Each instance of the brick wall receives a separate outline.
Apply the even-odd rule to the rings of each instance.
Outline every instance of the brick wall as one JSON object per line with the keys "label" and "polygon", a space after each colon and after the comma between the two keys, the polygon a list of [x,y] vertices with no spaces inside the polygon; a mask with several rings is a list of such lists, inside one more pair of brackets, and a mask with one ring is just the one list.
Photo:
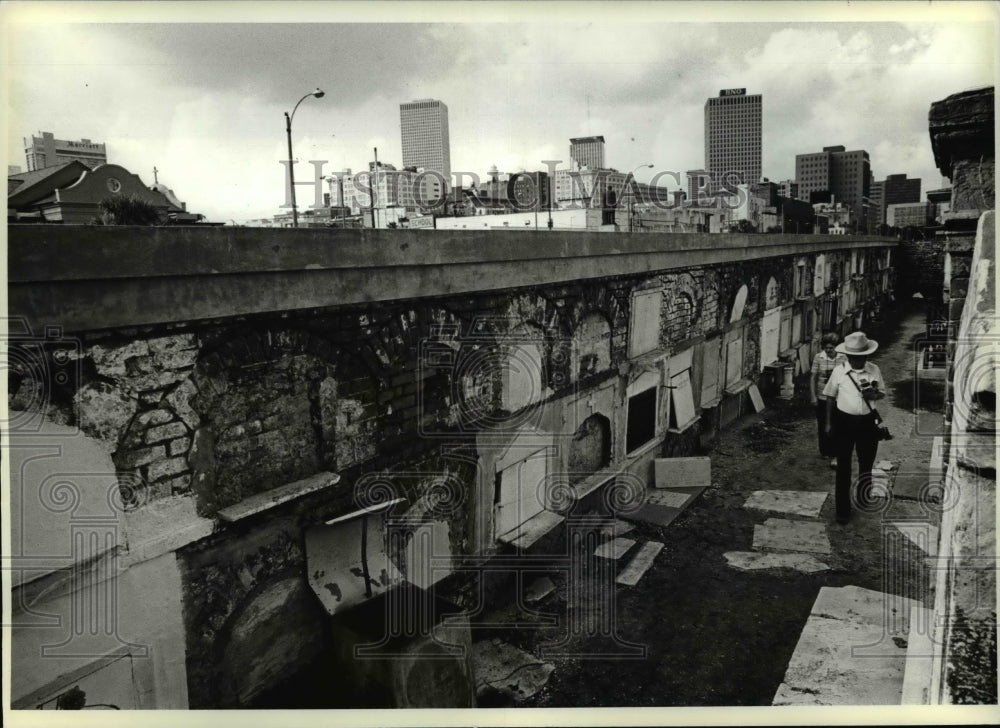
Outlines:
{"label": "brick wall", "polygon": [[936,238],[928,240],[901,241],[898,253],[899,258],[898,275],[898,292],[901,300],[910,299],[914,293],[919,292],[927,301],[940,301],[942,293],[942,282],[944,278],[944,245],[943,240]]}
{"label": "brick wall", "polygon": [[[325,470],[342,472],[417,461],[444,443],[473,440],[481,425],[503,418],[501,361],[514,345],[537,344],[541,372],[536,401],[564,396],[616,372],[627,359],[630,296],[633,289],[659,287],[663,292],[658,346],[665,352],[725,329],[738,288],[747,285],[744,372],[759,372],[759,323],[767,281],[777,281],[777,299],[783,306],[793,299],[794,258],[780,258],[540,289],[374,306],[357,306],[162,327],[89,333],[78,355],[80,367],[76,388],[54,393],[48,405],[52,415],[77,424],[104,443],[118,467],[128,500],[136,506],[164,497],[194,494],[205,517],[250,496]],[[27,401],[39,383],[27,378],[12,402]],[[868,261],[869,280],[853,283],[875,289],[876,263]],[[828,253],[827,265],[837,269],[840,257]]]}
{"label": "brick wall", "polygon": [[[799,253],[514,288],[87,331],[73,355],[74,375],[57,387],[30,376],[14,379],[14,403],[30,404],[42,390],[49,415],[74,424],[100,441],[115,461],[125,499],[136,510],[166,499],[195,499],[199,516],[215,520],[222,509],[325,470],[341,475],[338,485],[235,523],[215,521],[215,532],[176,551],[182,564],[191,705],[201,707],[242,704],[312,654],[325,617],[305,580],[304,528],[357,509],[375,494],[357,491],[378,481],[385,495],[407,499],[400,509],[416,523],[446,523],[451,554],[488,557],[496,546],[491,529],[498,444],[480,444],[485,431],[538,426],[577,444],[557,443],[558,468],[582,472],[606,466],[645,472],[652,457],[689,454],[698,448],[699,425],[681,434],[669,434],[633,463],[625,454],[625,391],[633,365],[628,350],[632,293],[641,289],[662,290],[657,350],[663,356],[718,335],[733,325],[746,326],[742,371],[751,379],[759,372],[760,322],[768,280],[775,279],[777,303],[790,304]],[[529,352],[537,359],[536,387],[522,412],[505,412],[504,356]],[[475,593],[475,580],[457,573],[448,583],[459,600]],[[740,325],[728,320],[741,287],[748,291]],[[879,272],[872,265],[867,280],[840,284],[873,290]],[[825,249],[829,266],[850,257],[850,250]],[[282,612],[296,615],[274,646]],[[568,406],[591,409],[570,424]],[[698,362],[691,383],[700,390]],[[807,298],[801,305],[817,307],[820,299]]]}

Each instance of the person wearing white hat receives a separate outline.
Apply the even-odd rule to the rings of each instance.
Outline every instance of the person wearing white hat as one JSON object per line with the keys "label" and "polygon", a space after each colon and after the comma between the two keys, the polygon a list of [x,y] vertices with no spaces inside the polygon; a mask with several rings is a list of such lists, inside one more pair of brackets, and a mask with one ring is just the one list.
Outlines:
{"label": "person wearing white hat", "polygon": [[878,342],[869,338],[859,330],[847,336],[835,351],[846,356],[846,360],[833,369],[823,391],[827,401],[826,432],[832,437],[837,457],[835,501],[837,522],[844,525],[849,521],[851,512],[851,486],[852,454],[857,451],[859,470],[857,485],[858,504],[865,504],[871,496],[871,472],[876,457],[879,439],[877,416],[873,413],[871,402],[885,397],[886,385],[879,366],[867,360],[878,348]]}

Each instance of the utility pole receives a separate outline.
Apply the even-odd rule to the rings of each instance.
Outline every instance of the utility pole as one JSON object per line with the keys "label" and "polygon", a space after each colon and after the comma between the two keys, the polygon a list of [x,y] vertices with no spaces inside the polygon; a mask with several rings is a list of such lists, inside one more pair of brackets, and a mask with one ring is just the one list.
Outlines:
{"label": "utility pole", "polygon": [[375,230],[377,226],[376,221],[377,190],[378,182],[378,169],[377,146],[374,149],[374,181],[372,189],[372,226]]}
{"label": "utility pole", "polygon": [[552,175],[547,175],[547,183],[548,197],[547,201],[548,217],[547,225],[549,230],[553,230],[552,207]]}

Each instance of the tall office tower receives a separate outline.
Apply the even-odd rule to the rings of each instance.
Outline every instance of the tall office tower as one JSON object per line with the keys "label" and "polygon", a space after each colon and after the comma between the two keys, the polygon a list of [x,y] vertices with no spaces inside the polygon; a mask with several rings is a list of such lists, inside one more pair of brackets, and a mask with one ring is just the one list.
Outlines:
{"label": "tall office tower", "polygon": [[762,174],[762,98],[761,94],[747,95],[745,88],[721,90],[719,96],[707,99],[704,109],[705,170],[710,174],[711,194],[723,189],[734,191],[737,184],[754,184],[760,181]]}
{"label": "tall office tower", "polygon": [[576,170],[585,167],[592,169],[603,169],[605,161],[604,152],[605,141],[603,136],[590,136],[592,137],[570,138],[570,157]]}
{"label": "tall office tower", "polygon": [[887,223],[887,209],[891,205],[920,202],[921,194],[921,179],[908,178],[905,173],[889,175],[885,180],[872,183],[869,197],[872,202],[872,220],[869,225],[870,229],[876,229],[879,225]]}
{"label": "tall office tower", "polygon": [[448,107],[442,101],[431,99],[424,99],[400,104],[400,117],[403,166],[432,170],[441,174],[449,186],[451,179]]}
{"label": "tall office tower", "polygon": [[73,141],[55,139],[51,132],[40,132],[41,136],[34,136],[29,140],[24,140],[26,158],[28,171],[32,171],[73,161],[78,161],[92,168],[107,163],[106,149],[105,144],[92,142],[89,138]]}
{"label": "tall office tower", "polygon": [[870,188],[869,196],[870,204],[870,213],[868,225],[868,233],[876,234],[880,232],[879,228],[885,221],[885,216],[886,208],[884,195],[885,193],[885,181],[876,182],[872,181]]}
{"label": "tall office tower", "polygon": [[852,223],[860,230],[868,230],[867,205],[869,201],[872,179],[869,154],[863,150],[846,151],[843,145],[823,147],[823,152],[796,155],[796,180],[799,186],[799,199],[809,202],[828,201],[832,195],[833,202],[841,202],[852,210]]}
{"label": "tall office tower", "polygon": [[884,200],[886,206],[894,204],[909,203],[916,203],[921,201],[921,178],[910,178],[904,173],[890,175],[883,181],[884,189]]}

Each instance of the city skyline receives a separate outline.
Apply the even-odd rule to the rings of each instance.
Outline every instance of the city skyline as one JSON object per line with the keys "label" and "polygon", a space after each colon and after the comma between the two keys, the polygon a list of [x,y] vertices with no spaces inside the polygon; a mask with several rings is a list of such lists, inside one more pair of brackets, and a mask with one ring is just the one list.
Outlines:
{"label": "city skyline", "polygon": [[[284,113],[300,95],[319,85],[326,97],[306,99],[295,116],[293,134],[297,182],[311,177],[310,160],[327,160],[323,173],[366,169],[376,146],[380,159],[401,166],[399,104],[418,98],[437,98],[449,107],[452,180],[460,173],[484,175],[492,165],[505,172],[545,169],[549,159],[569,168],[569,138],[604,135],[607,166],[624,171],[653,163],[636,174],[641,182],[662,171],[676,172],[683,188],[685,171],[704,166],[703,106],[719,89],[745,87],[764,96],[762,175],[778,181],[795,177],[795,155],[834,145],[869,151],[875,180],[900,172],[924,180],[924,190],[942,186],[926,142],[926,108],[931,101],[965,89],[995,83],[992,21],[978,2],[944,12],[939,6],[890,3],[878,14],[850,5],[827,15],[813,8],[787,8],[782,22],[720,22],[725,19],[768,20],[750,4],[735,15],[698,4],[698,15],[669,3],[657,4],[643,16],[594,3],[547,19],[542,10],[529,23],[487,23],[505,3],[475,4],[470,23],[407,23],[417,15],[400,11],[392,22],[380,22],[373,11],[352,9],[361,22],[314,22],[288,25],[162,22],[148,23],[141,9],[112,9],[125,23],[81,24],[87,15],[67,11],[59,24],[18,21],[21,11],[4,10],[9,34],[7,163],[25,167],[23,139],[44,130],[68,139],[89,138],[107,144],[108,157],[152,184],[152,169],[192,207],[221,222],[273,216],[284,201]],[[312,203],[311,189],[298,187],[300,209]],[[349,72],[355,63],[366,72]]]}

